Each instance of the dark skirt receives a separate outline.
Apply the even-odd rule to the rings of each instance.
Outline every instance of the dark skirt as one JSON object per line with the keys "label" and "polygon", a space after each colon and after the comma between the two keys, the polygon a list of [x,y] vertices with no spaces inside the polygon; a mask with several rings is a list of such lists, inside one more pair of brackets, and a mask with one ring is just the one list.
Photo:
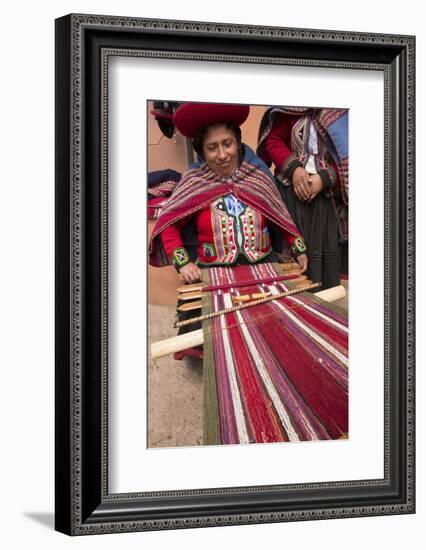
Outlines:
{"label": "dark skirt", "polygon": [[311,203],[301,202],[295,194],[292,186],[285,186],[278,182],[278,189],[307,245],[309,262],[307,272],[308,278],[314,282],[322,282],[322,287],[318,290],[323,290],[340,284],[340,254],[338,225],[333,202],[319,193]]}

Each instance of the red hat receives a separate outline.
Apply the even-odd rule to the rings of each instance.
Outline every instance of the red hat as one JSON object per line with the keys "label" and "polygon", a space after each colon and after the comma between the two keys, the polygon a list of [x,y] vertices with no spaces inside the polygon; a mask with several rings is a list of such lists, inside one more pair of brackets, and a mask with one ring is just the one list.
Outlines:
{"label": "red hat", "polygon": [[225,122],[232,122],[239,126],[246,120],[249,114],[250,107],[247,105],[225,104],[197,103],[185,103],[178,108],[174,114],[173,119],[173,123],[183,135],[189,138],[194,138],[198,131],[205,126],[216,123]]}

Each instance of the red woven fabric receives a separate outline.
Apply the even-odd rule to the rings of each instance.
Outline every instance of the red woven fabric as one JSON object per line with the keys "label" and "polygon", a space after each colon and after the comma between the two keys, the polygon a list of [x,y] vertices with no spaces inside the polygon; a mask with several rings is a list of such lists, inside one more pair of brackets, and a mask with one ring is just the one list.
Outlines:
{"label": "red woven fabric", "polygon": [[[232,443],[271,442],[346,438],[348,430],[348,337],[347,318],[310,294],[304,294],[273,301],[212,319],[210,333],[206,331],[206,338],[211,338],[216,375],[221,443]],[[240,288],[231,289],[230,285],[246,280],[250,274],[255,280],[278,275],[272,264],[260,264],[256,266],[237,266],[233,268],[213,268],[209,270],[211,286],[222,286],[228,290],[220,289],[212,292],[212,309],[219,310],[229,306],[233,296],[239,294]],[[279,281],[250,287],[252,292],[281,292],[286,289],[285,283]]]}

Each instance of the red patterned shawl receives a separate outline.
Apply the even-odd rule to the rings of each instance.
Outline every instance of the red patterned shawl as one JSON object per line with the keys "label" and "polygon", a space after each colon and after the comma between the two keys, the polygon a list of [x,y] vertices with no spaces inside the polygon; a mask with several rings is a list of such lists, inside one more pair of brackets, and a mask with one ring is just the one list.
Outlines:
{"label": "red patterned shawl", "polygon": [[192,215],[219,197],[232,193],[247,205],[257,210],[273,223],[291,235],[297,236],[301,234],[295,224],[275,185],[273,178],[265,164],[253,153],[249,147],[244,146],[245,151],[244,160],[238,169],[228,178],[222,177],[215,172],[204,162],[198,165],[184,174],[162,211],[153,230],[149,248],[149,261],[151,265],[162,266],[170,263],[159,237],[162,231],[179,220]]}

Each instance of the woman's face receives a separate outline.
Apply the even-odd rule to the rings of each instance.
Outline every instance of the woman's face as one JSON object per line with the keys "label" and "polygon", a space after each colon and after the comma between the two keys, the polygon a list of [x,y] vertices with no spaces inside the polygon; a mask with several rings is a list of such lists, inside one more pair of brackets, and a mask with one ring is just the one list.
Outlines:
{"label": "woman's face", "polygon": [[227,129],[224,125],[211,127],[205,135],[203,143],[203,152],[204,158],[208,166],[220,175],[224,177],[229,177],[238,166],[238,145],[237,140],[232,130]]}

